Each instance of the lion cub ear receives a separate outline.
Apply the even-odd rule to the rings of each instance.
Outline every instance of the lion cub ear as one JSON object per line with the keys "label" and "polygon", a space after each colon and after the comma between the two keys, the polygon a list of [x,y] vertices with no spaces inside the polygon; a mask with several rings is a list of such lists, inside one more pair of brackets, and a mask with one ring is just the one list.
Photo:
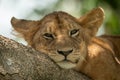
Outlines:
{"label": "lion cub ear", "polygon": [[35,21],[20,19],[16,19],[14,16],[11,20],[12,27],[16,30],[14,31],[16,31],[21,34],[28,43],[30,46],[31,44],[33,35],[34,35],[36,31],[37,33],[37,29],[38,30],[40,26],[39,27],[40,21]]}
{"label": "lion cub ear", "polygon": [[99,8],[96,8],[92,10],[78,19],[78,20],[83,28],[85,29],[85,34],[87,34],[87,37],[91,37],[95,36],[97,32],[99,27],[100,27],[103,22],[104,18],[104,12],[102,8],[98,7]]}

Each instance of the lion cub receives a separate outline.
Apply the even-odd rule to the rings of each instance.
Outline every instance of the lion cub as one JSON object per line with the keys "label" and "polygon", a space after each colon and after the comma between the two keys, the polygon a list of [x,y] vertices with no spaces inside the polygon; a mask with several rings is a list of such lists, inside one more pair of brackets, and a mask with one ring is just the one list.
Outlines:
{"label": "lion cub", "polygon": [[73,68],[78,71],[80,71],[85,74],[92,78],[94,80],[120,80],[120,37],[118,36],[103,36],[97,37],[95,36],[104,19],[104,13],[103,9],[99,7],[99,8],[94,9],[92,10],[88,13],[79,18],[78,19],[64,12],[58,11],[59,12],[54,12],[47,15],[41,20],[35,21],[20,19],[12,18],[11,21],[13,27],[18,33],[22,34],[24,38],[28,43],[31,46],[37,50],[40,51],[44,52],[52,59],[61,67],[67,69]]}

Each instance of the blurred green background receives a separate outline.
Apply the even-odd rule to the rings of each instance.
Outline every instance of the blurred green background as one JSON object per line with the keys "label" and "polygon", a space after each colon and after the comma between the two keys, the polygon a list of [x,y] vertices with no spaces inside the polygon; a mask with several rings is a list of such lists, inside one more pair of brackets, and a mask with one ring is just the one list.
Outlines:
{"label": "blurred green background", "polygon": [[61,10],[65,11],[74,16],[78,17],[84,14],[93,8],[101,6],[105,11],[105,18],[103,26],[104,26],[104,30],[103,28],[105,34],[119,35],[120,33],[120,25],[119,27],[120,23],[120,1],[118,0],[56,0],[53,4],[49,4],[49,5],[43,8],[40,8],[39,5],[37,6],[36,7],[33,11],[34,12],[32,12],[28,15],[25,17],[29,18],[33,16],[39,16],[37,17],[43,16],[48,13],[52,12],[53,11],[57,11]]}
{"label": "blurred green background", "polygon": [[99,7],[99,6],[103,8],[105,12],[105,19],[103,24],[100,29],[98,33],[98,35],[106,34],[115,35],[120,35],[120,2],[119,0],[0,0],[0,35],[2,35],[13,39],[19,41],[21,41],[22,40],[18,38],[13,36],[11,33],[12,29],[11,25],[10,20],[14,15],[16,18],[23,19],[38,20],[42,18],[49,13],[53,12],[54,11],[64,11],[68,13],[77,18],[78,18],[87,12],[94,8]]}

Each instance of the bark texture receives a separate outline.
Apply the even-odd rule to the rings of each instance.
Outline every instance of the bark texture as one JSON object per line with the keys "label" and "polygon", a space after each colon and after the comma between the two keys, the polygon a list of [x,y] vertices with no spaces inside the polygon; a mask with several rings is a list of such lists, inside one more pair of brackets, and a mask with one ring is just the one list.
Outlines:
{"label": "bark texture", "polygon": [[41,52],[39,52],[30,47],[22,45],[23,44],[18,43],[13,40],[6,38],[2,36],[0,36],[0,80],[92,80],[90,79],[84,75],[73,70],[67,70],[59,68],[49,57]]}

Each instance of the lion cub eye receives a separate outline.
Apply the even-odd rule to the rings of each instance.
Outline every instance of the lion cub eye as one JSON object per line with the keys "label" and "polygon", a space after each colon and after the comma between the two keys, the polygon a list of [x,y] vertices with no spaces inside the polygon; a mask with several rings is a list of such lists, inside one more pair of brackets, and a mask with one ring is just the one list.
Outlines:
{"label": "lion cub eye", "polygon": [[42,36],[46,39],[54,39],[53,35],[50,33],[46,33]]}
{"label": "lion cub eye", "polygon": [[78,35],[79,31],[79,29],[74,29],[70,31],[70,36],[74,37],[74,36]]}

